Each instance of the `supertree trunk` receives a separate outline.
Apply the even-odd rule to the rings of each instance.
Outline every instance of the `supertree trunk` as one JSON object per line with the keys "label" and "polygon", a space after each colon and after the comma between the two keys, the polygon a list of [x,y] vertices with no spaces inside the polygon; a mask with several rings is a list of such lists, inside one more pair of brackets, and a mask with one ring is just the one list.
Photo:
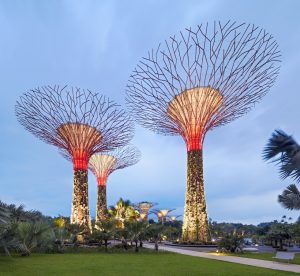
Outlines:
{"label": "supertree trunk", "polygon": [[88,202],[88,171],[85,169],[74,169],[73,195],[72,204],[71,223],[75,223],[83,225],[87,231],[90,231],[90,218]]}
{"label": "supertree trunk", "polygon": [[98,190],[97,203],[96,218],[96,222],[107,218],[107,207],[106,190],[106,185],[98,185]]}
{"label": "supertree trunk", "polygon": [[187,179],[186,198],[184,214],[184,219],[182,239],[184,241],[197,241],[206,242],[210,241],[210,237],[208,225],[208,219],[206,209],[206,205],[204,189],[203,164],[202,150],[190,150],[187,154]]}

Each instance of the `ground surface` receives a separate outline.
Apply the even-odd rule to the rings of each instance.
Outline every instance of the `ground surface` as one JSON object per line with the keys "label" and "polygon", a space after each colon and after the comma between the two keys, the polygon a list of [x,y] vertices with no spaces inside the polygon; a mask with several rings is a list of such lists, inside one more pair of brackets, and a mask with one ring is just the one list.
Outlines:
{"label": "ground surface", "polygon": [[54,254],[33,254],[29,257],[12,257],[0,256],[0,275],[109,275],[173,275],[265,275],[292,275],[292,273],[248,266],[244,265],[225,262],[188,256],[165,252],[165,253],[148,252],[132,253],[127,254],[123,253],[98,253],[93,252],[89,253],[76,253]]}
{"label": "ground surface", "polygon": [[[285,260],[281,260],[272,258],[277,254],[275,253],[253,253],[247,252],[249,253],[237,254],[231,254],[229,255],[243,257],[247,258],[251,258],[264,260],[268,260],[273,261],[286,263],[289,261]],[[293,260],[288,263],[299,264],[300,266],[300,253],[296,253],[295,256],[294,260]]]}

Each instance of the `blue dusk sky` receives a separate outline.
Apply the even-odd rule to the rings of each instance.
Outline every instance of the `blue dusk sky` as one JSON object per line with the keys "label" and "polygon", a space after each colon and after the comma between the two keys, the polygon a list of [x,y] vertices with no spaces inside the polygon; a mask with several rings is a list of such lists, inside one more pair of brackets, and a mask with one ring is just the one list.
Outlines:
{"label": "blue dusk sky", "polygon": [[[28,209],[37,209],[48,215],[70,215],[73,177],[72,164],[62,158],[56,148],[41,141],[25,130],[18,122],[14,113],[15,101],[29,89],[48,84],[67,84],[84,88],[104,94],[124,106],[125,86],[131,72],[139,60],[166,38],[188,27],[215,20],[253,23],[264,28],[276,38],[282,53],[282,63],[279,77],[267,96],[249,113],[228,125],[215,129],[207,134],[204,146],[205,187],[209,217],[217,221],[256,223],[278,219],[285,215],[297,218],[300,213],[285,210],[277,202],[277,195],[293,181],[289,179],[282,181],[275,166],[262,161],[262,151],[274,128],[282,129],[300,141],[300,76],[299,72],[300,58],[300,1],[252,1],[229,0],[187,1],[58,1],[0,0],[0,78],[1,82],[0,119],[1,126],[0,145],[0,199],[8,203],[25,204]],[[164,136],[153,133],[136,125],[136,133],[132,143],[142,151],[142,160],[135,166],[114,172],[108,180],[108,204],[112,206],[121,196],[134,202],[145,201],[157,202],[161,208],[178,208],[172,213],[183,214],[186,180],[186,148],[181,137]],[[89,198],[91,214],[95,216],[96,196],[96,179],[89,174]]]}

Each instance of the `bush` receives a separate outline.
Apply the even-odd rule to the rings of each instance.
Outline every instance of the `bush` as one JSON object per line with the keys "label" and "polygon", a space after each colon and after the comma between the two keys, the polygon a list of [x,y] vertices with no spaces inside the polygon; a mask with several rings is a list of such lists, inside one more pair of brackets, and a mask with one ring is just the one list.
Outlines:
{"label": "bush", "polygon": [[242,252],[243,238],[244,237],[234,234],[232,235],[227,235],[220,240],[218,242],[218,249],[222,252],[232,252],[230,253],[238,252]]}

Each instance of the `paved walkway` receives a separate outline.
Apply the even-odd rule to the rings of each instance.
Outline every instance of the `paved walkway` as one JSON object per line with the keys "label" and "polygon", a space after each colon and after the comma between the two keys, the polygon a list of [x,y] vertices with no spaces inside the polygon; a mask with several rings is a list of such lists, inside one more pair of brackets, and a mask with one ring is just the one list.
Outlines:
{"label": "paved walkway", "polygon": [[[281,263],[270,261],[255,259],[240,257],[231,256],[227,256],[209,253],[203,252],[198,252],[187,249],[182,249],[166,246],[159,246],[159,250],[163,250],[181,254],[205,258],[217,260],[231,262],[236,263],[253,266],[272,269],[276,270],[280,270],[292,272],[300,273],[300,265]],[[149,248],[153,249],[155,245],[151,244],[145,244],[143,245],[145,248]]]}

